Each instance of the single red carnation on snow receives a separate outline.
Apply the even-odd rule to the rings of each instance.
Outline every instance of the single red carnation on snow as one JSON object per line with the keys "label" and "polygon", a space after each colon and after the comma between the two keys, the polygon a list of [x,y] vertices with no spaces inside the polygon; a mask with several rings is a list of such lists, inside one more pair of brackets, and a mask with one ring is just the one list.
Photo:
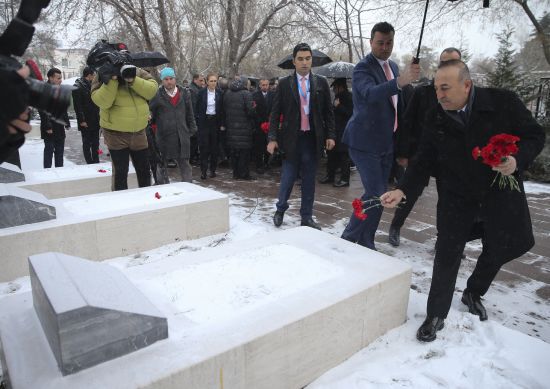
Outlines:
{"label": "single red carnation on snow", "polygon": [[160,199],[161,197],[162,196],[158,193],[160,192],[156,192],[155,194],[155,198]]}

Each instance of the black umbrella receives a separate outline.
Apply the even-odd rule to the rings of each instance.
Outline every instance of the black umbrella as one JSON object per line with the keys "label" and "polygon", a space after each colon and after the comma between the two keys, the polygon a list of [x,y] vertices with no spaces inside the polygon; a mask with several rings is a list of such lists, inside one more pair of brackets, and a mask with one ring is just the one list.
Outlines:
{"label": "black umbrella", "polygon": [[134,53],[130,53],[130,57],[132,58],[132,64],[138,67],[154,67],[171,62],[164,55],[158,52],[136,52]]}
{"label": "black umbrella", "polygon": [[[318,67],[329,63],[333,61],[329,56],[318,50],[312,50],[312,67]],[[293,58],[292,53],[280,61],[277,66],[283,69],[294,69]]]}
{"label": "black umbrella", "polygon": [[352,77],[355,65],[351,63],[342,61],[335,61],[337,62],[332,62],[322,66],[316,69],[314,73],[330,78],[344,78],[351,79]]}

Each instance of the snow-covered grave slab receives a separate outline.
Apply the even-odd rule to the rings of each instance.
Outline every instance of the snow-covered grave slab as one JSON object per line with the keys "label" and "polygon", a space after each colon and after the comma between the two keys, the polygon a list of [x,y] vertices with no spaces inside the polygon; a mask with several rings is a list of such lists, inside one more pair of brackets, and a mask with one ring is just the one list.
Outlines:
{"label": "snow-covered grave slab", "polygon": [[168,337],[167,321],[156,308],[118,269],[103,263],[99,263],[59,253],[46,253],[29,257],[29,266],[34,308],[54,356],[63,375],[70,374],[140,349]]}
{"label": "snow-covered grave slab", "polygon": [[139,266],[128,267],[118,266],[142,293],[167,317],[170,337],[151,346],[65,377],[60,373],[33,310],[30,292],[17,294],[0,300],[0,332],[10,378],[14,389],[38,386],[43,389],[82,388],[181,388],[284,389],[302,388],[328,370],[339,364],[389,330],[405,322],[410,287],[411,267],[403,262],[308,227],[300,227],[264,235],[214,248],[185,253]]}
{"label": "snow-covered grave slab", "polygon": [[0,247],[2,247],[2,271],[0,271],[0,282],[8,281],[28,274],[27,258],[32,255],[50,251],[57,251],[92,260],[99,260],[141,252],[180,240],[192,239],[225,232],[229,230],[229,216],[227,195],[189,183],[175,183],[173,184],[68,198],[49,200],[56,210],[57,219],[31,224],[0,229]]}
{"label": "snow-covered grave slab", "polygon": [[[30,170],[24,170],[25,181],[14,184],[19,187],[34,191],[42,194],[48,198],[53,199],[87,195],[107,192],[111,192],[112,168],[111,163],[100,163],[102,164],[79,165],[73,165],[57,168]],[[128,188],[134,188],[138,187],[136,174],[132,164],[130,162],[128,177]]]}

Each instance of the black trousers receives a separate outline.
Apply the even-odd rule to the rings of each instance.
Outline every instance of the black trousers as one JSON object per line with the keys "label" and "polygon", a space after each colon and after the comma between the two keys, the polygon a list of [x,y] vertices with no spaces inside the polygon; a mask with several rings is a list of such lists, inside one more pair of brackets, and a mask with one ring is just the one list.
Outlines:
{"label": "black trousers", "polygon": [[201,129],[202,133],[200,136],[200,149],[201,171],[202,173],[206,173],[209,168],[211,172],[215,172],[217,168],[218,153],[219,147],[219,130],[217,126],[216,115],[206,115],[205,128]]}
{"label": "black trousers", "polygon": [[[427,316],[446,318],[451,305],[457,277],[461,262],[463,252],[466,242],[481,236],[483,249],[477,261],[476,267],[467,282],[468,289],[475,294],[481,296],[486,293],[503,263],[493,253],[490,246],[484,238],[483,229],[483,215],[479,215],[479,205],[471,201],[466,201],[458,196],[450,199],[439,191],[440,197],[437,213],[438,227],[438,234],[435,247],[436,251],[433,268],[432,279],[427,305]],[[448,198],[442,200],[443,196]]]}
{"label": "black trousers", "polygon": [[267,151],[267,135],[260,129],[256,129],[254,133],[254,156],[255,164],[257,169],[262,169],[268,165],[270,155]]}
{"label": "black trousers", "polygon": [[233,149],[231,152],[231,156],[233,172],[233,178],[248,178],[250,175],[249,168],[251,149]]}
{"label": "black trousers", "polygon": [[129,159],[131,156],[136,173],[139,187],[146,187],[151,185],[151,179],[149,161],[149,153],[148,149],[136,150],[130,150],[128,147],[120,150],[109,150],[111,155],[113,170],[113,190],[115,191],[128,189],[128,184],[127,182],[129,166]]}
{"label": "black trousers", "polygon": [[328,161],[327,162],[327,175],[333,179],[334,179],[337,169],[340,168],[341,173],[340,180],[344,181],[349,182],[350,176],[350,159],[347,150],[343,151],[331,150],[327,152]]}
{"label": "black trousers", "polygon": [[87,164],[99,163],[99,157],[98,153],[99,147],[99,128],[95,129],[96,128],[80,128],[82,140],[83,150],[83,154]]}
{"label": "black trousers", "polygon": [[63,167],[63,160],[64,150],[65,138],[52,138],[50,139],[44,139],[44,144],[43,167],[46,168],[51,168],[52,164],[52,158],[54,155],[55,163],[55,167]]}

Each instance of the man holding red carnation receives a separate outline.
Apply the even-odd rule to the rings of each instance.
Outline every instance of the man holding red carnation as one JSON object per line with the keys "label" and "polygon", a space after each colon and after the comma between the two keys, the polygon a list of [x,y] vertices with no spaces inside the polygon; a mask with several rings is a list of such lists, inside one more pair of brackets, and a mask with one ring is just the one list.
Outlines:
{"label": "man holding red carnation", "polygon": [[[437,331],[442,329],[451,304],[462,253],[467,241],[482,237],[483,248],[473,272],[469,278],[461,300],[482,321],[487,319],[487,313],[481,301],[502,265],[526,253],[534,244],[531,221],[522,181],[523,173],[543,148],[545,139],[544,132],[517,96],[512,92],[498,89],[474,87],[467,67],[460,59],[440,63],[434,82],[439,106],[430,113],[430,125],[424,133],[417,153],[396,190],[383,194],[380,199],[385,207],[394,207],[408,194],[413,195],[422,190],[423,184],[433,168],[437,168],[439,183],[438,189],[437,222],[438,234],[432,279],[427,306],[427,316],[417,333],[417,339],[426,342],[435,340]],[[501,178],[510,184],[496,185]],[[480,231],[473,226],[483,226]],[[474,229],[477,236],[471,236]]]}

